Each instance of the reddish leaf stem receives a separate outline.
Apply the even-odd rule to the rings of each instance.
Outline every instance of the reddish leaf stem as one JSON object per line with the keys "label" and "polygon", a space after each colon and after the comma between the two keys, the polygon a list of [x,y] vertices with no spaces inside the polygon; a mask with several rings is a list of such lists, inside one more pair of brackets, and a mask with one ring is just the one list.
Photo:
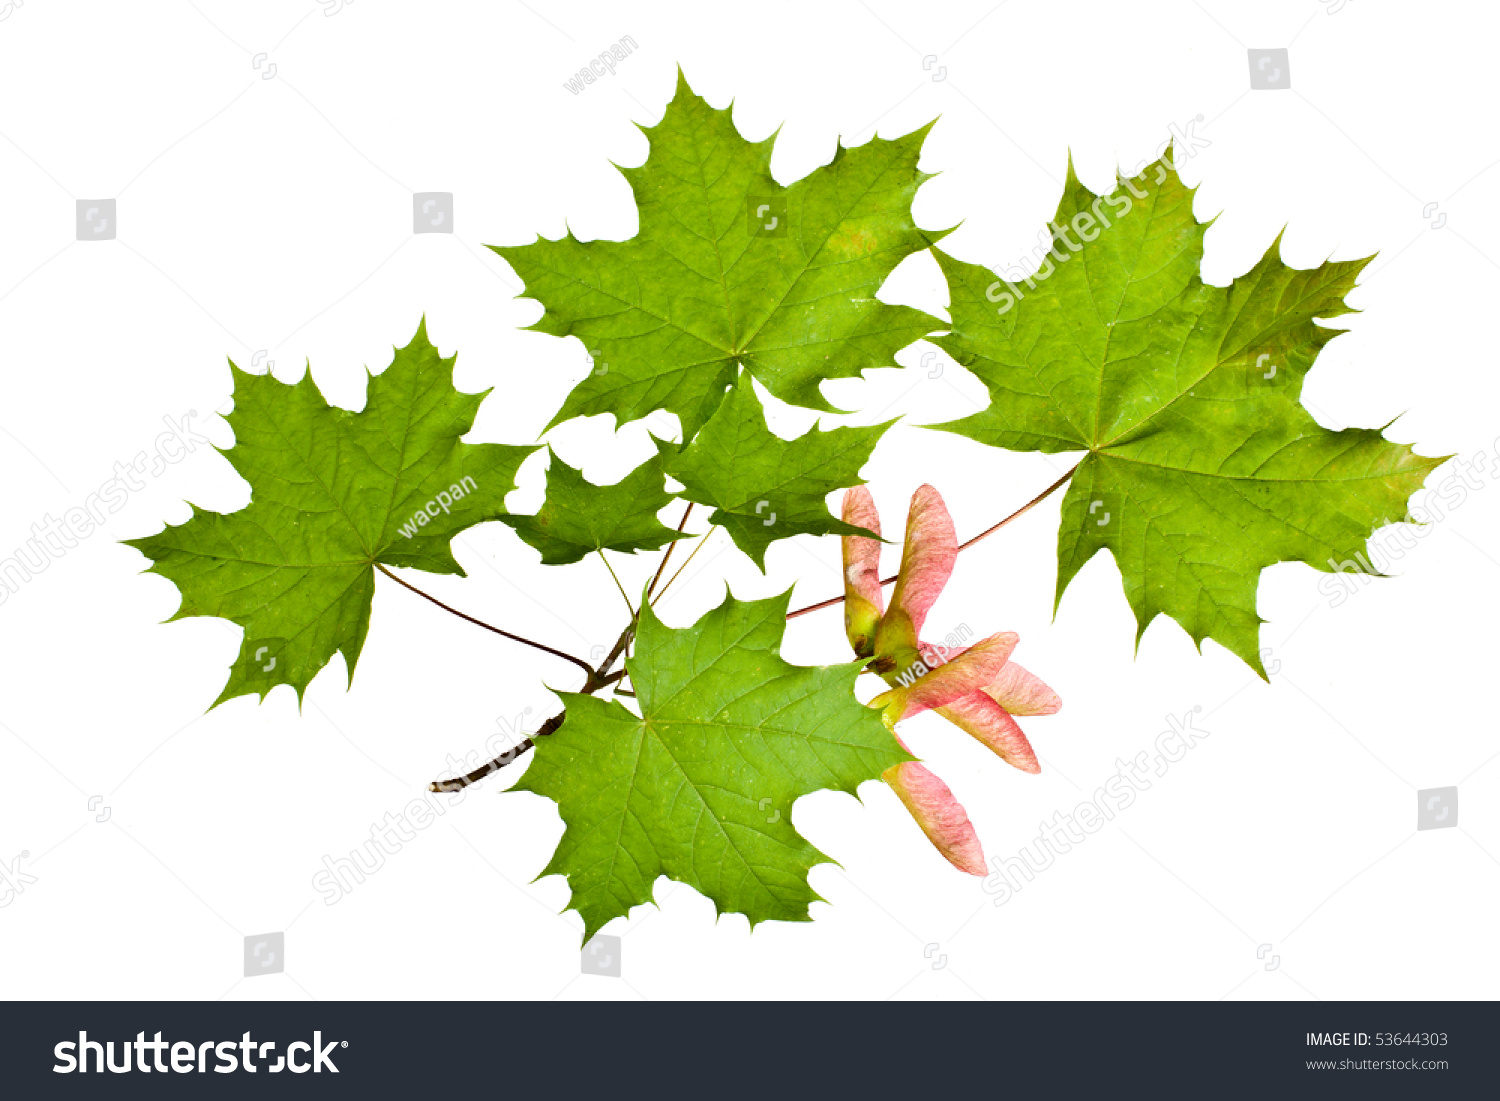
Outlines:
{"label": "reddish leaf stem", "polygon": [[[1050,486],[1030,501],[991,527],[958,546],[957,550],[962,551],[1004,527],[1028,511],[1065,484],[1072,476],[1077,468],[1077,463]],[[841,595],[788,613],[786,619],[791,620],[806,614],[842,603],[845,598]],[[881,585],[887,585],[897,581],[897,575],[893,574],[881,580]]]}
{"label": "reddish leaf stem", "polygon": [[[645,600],[649,601],[652,594],[665,571],[676,545],[680,540],[674,540],[669,543],[657,570],[648,587]],[[687,506],[676,529],[678,533],[683,532],[694,506],[694,502],[688,502]]]}
{"label": "reddish leaf stem", "polygon": [[534,648],[570,662],[584,670],[591,680],[595,675],[595,670],[584,660],[546,645],[498,628],[454,608],[412,585],[387,569],[379,563],[375,563],[375,568],[385,575],[404,587],[443,609],[458,617],[508,639]]}

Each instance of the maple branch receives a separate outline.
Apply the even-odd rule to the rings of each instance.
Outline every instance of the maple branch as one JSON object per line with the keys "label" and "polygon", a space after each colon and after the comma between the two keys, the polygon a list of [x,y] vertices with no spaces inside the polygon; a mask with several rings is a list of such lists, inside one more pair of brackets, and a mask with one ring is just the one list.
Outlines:
{"label": "maple branch", "polygon": [[546,645],[495,627],[448,605],[399,577],[377,562],[375,568],[402,586],[458,617],[503,637],[547,653],[570,662],[584,670],[591,681],[595,676],[595,670],[584,660]]}
{"label": "maple branch", "polygon": [[[565,710],[547,719],[534,735],[525,739],[486,764],[462,776],[430,783],[428,790],[434,792],[457,792],[507,765],[535,746],[535,738],[552,734],[563,724]],[[591,695],[623,679],[627,673],[624,669],[614,672],[609,671],[628,645],[634,633],[638,618],[638,612],[622,631],[611,649],[596,669],[589,669],[587,678],[579,693]]]}
{"label": "maple branch", "polygon": [[[579,694],[593,694],[626,677],[626,670],[609,672],[633,638],[640,612],[635,613],[597,669],[590,668],[581,660],[500,630],[455,610],[405,582],[377,564],[377,568],[401,584],[454,614],[502,635],[565,658],[586,669],[588,676]],[[566,712],[561,712],[545,721],[536,733],[484,765],[460,777],[432,782],[428,790],[435,792],[458,792],[510,763],[535,746],[535,739],[554,733],[563,723]],[[972,546],[1018,518],[1067,483],[1077,469],[1077,464],[1041,493],[1002,520],[959,546],[960,551]],[[665,570],[676,544],[676,539],[668,547],[646,593],[648,602]],[[787,620],[843,602],[844,597],[838,596],[787,614]],[[705,542],[705,537],[662,589],[663,594],[688,565]],[[684,530],[693,506],[690,502],[677,528],[679,532]],[[881,580],[882,585],[893,583],[898,578],[894,575]]]}
{"label": "maple branch", "polygon": [[[1004,527],[1024,514],[1067,483],[1076,471],[1077,463],[1055,482],[1030,501],[991,527],[958,546],[957,550],[962,551]],[[791,620],[811,612],[842,603],[846,597],[841,595],[797,610],[787,614],[787,620]],[[898,574],[893,574],[880,582],[881,586],[891,584],[897,580]]]}
{"label": "maple branch", "polygon": [[449,793],[460,791],[506,765],[535,745],[535,738],[550,735],[562,725],[566,712],[561,712],[546,720],[534,735],[528,737],[496,758],[474,770],[461,776],[446,780],[435,781],[429,784],[428,791]]}
{"label": "maple branch", "polygon": [[[580,660],[523,639],[516,639],[571,660],[585,668],[589,674],[578,693],[591,695],[623,679],[627,670],[610,671],[632,640],[639,620],[639,609],[634,609],[630,620],[597,668],[590,668]],[[432,782],[427,790],[435,792],[457,792],[507,765],[535,746],[535,739],[555,732],[563,723],[565,712],[560,712],[544,722],[535,735],[527,738],[484,765],[460,777]],[[645,600],[649,601],[665,569],[678,540],[674,540],[667,547],[660,564],[646,592]],[[412,589],[455,614],[508,637],[515,637],[454,610],[424,593]],[[694,506],[689,502],[676,529],[679,533],[683,531]],[[394,579],[405,585],[400,578]]]}
{"label": "maple branch", "polygon": [[597,671],[593,673],[580,691],[584,694],[590,694],[622,678],[626,674],[622,669],[618,675],[610,673],[610,669],[632,640],[637,623],[638,615],[622,631],[616,642],[600,664]]}

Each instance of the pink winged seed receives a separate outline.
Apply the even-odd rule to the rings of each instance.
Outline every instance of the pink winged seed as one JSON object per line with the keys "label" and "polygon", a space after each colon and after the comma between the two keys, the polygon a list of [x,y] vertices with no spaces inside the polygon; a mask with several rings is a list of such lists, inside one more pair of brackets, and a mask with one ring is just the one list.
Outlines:
{"label": "pink winged seed", "polygon": [[931,485],[922,485],[913,495],[909,514],[901,567],[889,611],[882,621],[877,640],[877,650],[885,654],[896,648],[915,648],[926,615],[949,580],[957,555],[956,531],[940,494]]}
{"label": "pink winged seed", "polygon": [[[1031,716],[1056,714],[1062,706],[1060,698],[1043,680],[1011,660],[1003,666],[993,681],[983,687],[984,691],[1012,715]],[[931,665],[940,664],[944,655],[950,663],[959,659],[967,652],[966,648],[947,650],[924,643],[921,646],[922,657]]]}
{"label": "pink winged seed", "polygon": [[[877,616],[884,612],[883,592],[879,577],[881,543],[876,539],[858,536],[845,536],[842,540],[843,562],[846,585],[846,599],[857,595],[873,607]],[[859,486],[846,491],[843,501],[842,518],[846,523],[869,530],[877,535],[881,534],[880,519],[871,494],[865,486]]]}
{"label": "pink winged seed", "polygon": [[1039,678],[1014,662],[1008,662],[1001,670],[998,677],[983,690],[1010,714],[1026,716],[1055,714],[1061,707],[1061,701],[1057,694]]}
{"label": "pink winged seed", "polygon": [[[1008,661],[1019,640],[1014,632],[1002,632],[984,640],[943,662],[933,647],[923,645],[921,653],[932,669],[906,687],[898,687],[872,700],[870,705],[887,708],[892,722],[907,719],[928,710],[942,707],[991,684]],[[899,713],[892,713],[893,706],[899,706]]]}
{"label": "pink winged seed", "polygon": [[908,762],[889,768],[883,775],[884,781],[892,788],[937,850],[958,869],[971,875],[982,876],[987,873],[982,847],[977,834],[964,809],[941,779],[920,763]]}
{"label": "pink winged seed", "polygon": [[1038,774],[1041,770],[1032,747],[1017,723],[1003,707],[982,690],[973,692],[945,706],[938,708],[938,713],[987,746],[1008,763],[1026,772]]}
{"label": "pink winged seed", "polygon": [[[1000,632],[967,648],[950,650],[917,641],[926,616],[950,578],[958,552],[955,528],[939,492],[925,484],[912,497],[901,566],[889,610],[884,612],[879,573],[880,542],[869,538],[846,536],[843,540],[846,629],[857,652],[869,656],[870,630],[874,630],[874,653],[914,665],[884,673],[897,686],[871,700],[894,735],[896,723],[931,709],[981,742],[1014,767],[1030,773],[1041,772],[1037,757],[1013,716],[1054,714],[1061,707],[1059,696],[1039,678],[1009,660],[1019,641],[1015,632]],[[987,872],[979,838],[963,807],[938,776],[919,762],[906,762],[884,771],[882,778],[890,785],[937,850],[959,870],[981,877]],[[845,522],[879,533],[879,518],[869,491],[861,486],[846,492],[841,513]],[[899,679],[920,672],[903,687]]]}

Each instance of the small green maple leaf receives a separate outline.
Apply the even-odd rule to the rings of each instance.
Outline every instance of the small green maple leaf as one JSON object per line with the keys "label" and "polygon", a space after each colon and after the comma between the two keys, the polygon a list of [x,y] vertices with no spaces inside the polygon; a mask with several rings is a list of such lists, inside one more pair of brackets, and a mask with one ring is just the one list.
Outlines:
{"label": "small green maple leaf", "polygon": [[807,921],[810,902],[821,900],[806,879],[812,866],[830,861],[791,826],[793,802],[821,788],[849,792],[911,757],[902,750],[874,710],[861,705],[851,691],[862,661],[823,667],[794,667],[779,656],[790,592],[769,599],[739,603],[731,597],[685,630],[668,629],[644,600],[635,653],[626,662],[641,714],[591,696],[562,692],[567,717],[555,734],[538,739],[531,764],[515,788],[553,799],[567,828],[542,875],[565,874],[588,938],[610,920],[653,900],[653,883],[660,874],[689,885],[712,900],[718,912],[743,913],[753,925],[765,920]]}
{"label": "small green maple leaf", "polygon": [[877,301],[876,291],[898,263],[946,234],[917,229],[909,211],[917,187],[931,176],[915,168],[929,125],[900,138],[838,148],[831,162],[785,188],[769,172],[774,136],[752,144],[736,131],[729,110],[715,110],[691,91],[680,71],[676,93],[657,127],[644,127],[651,153],[641,168],[622,168],[639,208],[639,233],[628,241],[580,241],[571,235],[522,246],[490,246],[510,263],[546,312],[532,328],[555,336],[578,335],[596,361],[596,370],[575,387],[548,428],[574,417],[611,412],[621,425],[663,408],[679,415],[688,440],[716,409],[742,364],[773,394],[790,403],[835,412],[818,391],[823,381],[895,365],[894,353],[943,324],[925,312]]}
{"label": "small green maple leaf", "polygon": [[591,552],[606,550],[625,552],[656,549],[684,535],[661,523],[656,514],[675,497],[666,491],[661,455],[654,456],[614,485],[597,485],[586,480],[580,471],[566,465],[553,452],[547,474],[546,497],[542,507],[535,515],[505,515],[498,518],[516,530],[523,540],[542,553],[543,564],[565,564],[577,562]]}
{"label": "small green maple leaf", "polygon": [[1180,182],[1167,157],[1103,197],[1086,190],[1069,167],[1064,195],[1053,221],[1054,250],[1038,273],[1019,286],[933,249],[951,287],[952,332],[935,340],[988,387],[992,405],[978,414],[939,427],[997,447],[1020,451],[1085,452],[1062,504],[1056,600],[1091,556],[1107,548],[1117,561],[1140,636],[1157,614],[1169,614],[1198,644],[1213,637],[1263,676],[1255,593],[1262,569],[1281,561],[1302,561],[1327,572],[1364,549],[1372,529],[1406,516],[1408,499],[1443,458],[1426,458],[1370,429],[1325,430],[1299,402],[1303,380],[1322,347],[1341,331],[1313,321],[1352,312],[1343,299],[1368,259],[1294,270],[1280,262],[1279,239],[1252,270],[1226,287],[1206,285],[1198,277],[1206,227],[1192,216],[1193,191]]}
{"label": "small green maple leaf", "polygon": [[307,371],[295,385],[242,371],[232,363],[235,405],[228,418],[237,442],[224,456],[251,485],[250,505],[223,515],[194,507],[191,519],[152,536],[124,541],[154,561],[150,569],[176,583],[183,598],[172,619],[218,615],[245,628],[241,652],[215,705],[242,694],[264,695],[277,684],[293,685],[300,702],[308,683],[339,651],[351,677],[369,628],[376,563],[463,576],[449,546],[451,538],[472,525],[501,516],[518,468],[535,447],[461,443],[485,394],[460,394],[451,382],[454,357],[442,358],[427,337],[424,319],[410,345],[397,350],[389,368],[370,378],[366,406],[358,414],[328,405]]}
{"label": "small green maple leaf", "polygon": [[679,496],[716,509],[709,521],[725,528],[738,546],[764,571],[764,555],[771,542],[801,534],[870,534],[835,517],[828,509],[825,496],[834,490],[864,484],[859,474],[881,436],[895,421],[865,427],[843,427],[825,431],[815,428],[789,442],[771,433],[750,377],[742,374],[735,388],[692,442],[683,447],[658,441],[666,458],[666,472],[685,486]]}

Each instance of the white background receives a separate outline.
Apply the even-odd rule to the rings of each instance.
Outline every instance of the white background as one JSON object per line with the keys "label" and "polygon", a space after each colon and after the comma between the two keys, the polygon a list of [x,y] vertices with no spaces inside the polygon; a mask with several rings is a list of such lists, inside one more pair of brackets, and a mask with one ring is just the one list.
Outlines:
{"label": "white background", "polygon": [[[206,712],[238,650],[239,628],[208,618],[163,625],[179,598],[122,540],[246,502],[249,491],[220,456],[202,448],[152,477],[122,510],[0,607],[0,860],[37,878],[0,910],[0,995],[21,998],[1476,998],[1496,996],[1500,768],[1493,705],[1500,490],[1481,489],[1338,608],[1303,564],[1269,569],[1259,591],[1271,685],[1211,642],[1200,657],[1175,623],[1159,619],[1140,643],[1109,556],[1091,562],[1051,617],[1059,495],[963,557],[928,632],[1018,630],[1018,659],[1059,689],[1062,713],[1024,721],[1045,771],[1021,775],[938,719],[910,723],[909,740],[965,802],[991,857],[1014,855],[1055,811],[1069,811],[1192,707],[1208,737],[1117,817],[1002,905],[937,857],[887,788],[802,799],[796,826],[842,865],[815,869],[813,923],[748,926],[683,886],[659,882],[660,903],[606,929],[623,937],[623,979],[580,974],[579,928],[561,877],[534,882],[562,829],[552,803],[498,793],[520,766],[477,788],[334,906],[311,885],[316,873],[517,715],[534,728],[577,671],[461,623],[383,579],[352,692],[337,658],[298,705],[288,688]],[[589,363],[580,342],[520,331],[541,313],[507,265],[482,247],[562,234],[623,239],[636,231],[628,187],[610,163],[640,164],[681,65],[695,88],[756,141],[781,126],[773,168],[788,183],[829,160],[836,142],[899,135],[941,114],[926,146],[918,224],[961,227],[944,246],[996,268],[1026,256],[1057,200],[1069,148],[1084,182],[1100,191],[1191,122],[1211,144],[1182,166],[1209,231],[1204,278],[1220,284],[1246,271],[1284,225],[1286,261],[1302,267],[1379,252],[1306,387],[1307,404],[1328,427],[1383,425],[1425,454],[1494,455],[1500,387],[1489,326],[1500,287],[1500,140],[1494,128],[1493,6],[1339,3],[661,4],[254,3],[11,1],[0,24],[0,558],[87,496],[188,410],[226,448],[230,368],[264,350],[284,380],[311,369],[328,400],[352,408],[422,316],[466,391],[495,387],[470,439],[530,443]],[[612,641],[623,622],[619,596],[598,561],[548,569],[510,530],[491,523],[455,541],[470,579],[408,576],[466,611],[577,653]],[[892,530],[919,483],[940,487],[965,538],[1049,485],[1067,458],[1005,453],[903,423],[887,435],[865,472]],[[718,532],[659,608],[683,627],[721,599],[796,589],[797,605],[839,592],[836,539],[779,542],[763,578]],[[826,388],[849,422],[951,420],[984,400],[975,379],[919,343],[893,368]],[[552,433],[560,455],[608,482],[650,454],[645,429],[595,417]],[[784,653],[805,664],[846,660],[839,612],[795,620]],[[926,254],[901,266],[881,294],[941,314],[946,291]],[[412,191],[454,192],[456,234],[412,236]],[[118,241],[74,242],[75,199],[118,199]],[[243,936],[286,931],[286,973],[242,979]],[[1459,828],[1416,833],[1418,788],[1459,785]],[[1249,91],[1247,47],[1290,47],[1290,90]],[[563,82],[624,34],[640,45],[616,72],[571,95]],[[527,463],[512,508],[539,503],[543,459]],[[772,427],[795,435],[814,414],[777,405]],[[656,556],[616,560],[637,592]]]}

